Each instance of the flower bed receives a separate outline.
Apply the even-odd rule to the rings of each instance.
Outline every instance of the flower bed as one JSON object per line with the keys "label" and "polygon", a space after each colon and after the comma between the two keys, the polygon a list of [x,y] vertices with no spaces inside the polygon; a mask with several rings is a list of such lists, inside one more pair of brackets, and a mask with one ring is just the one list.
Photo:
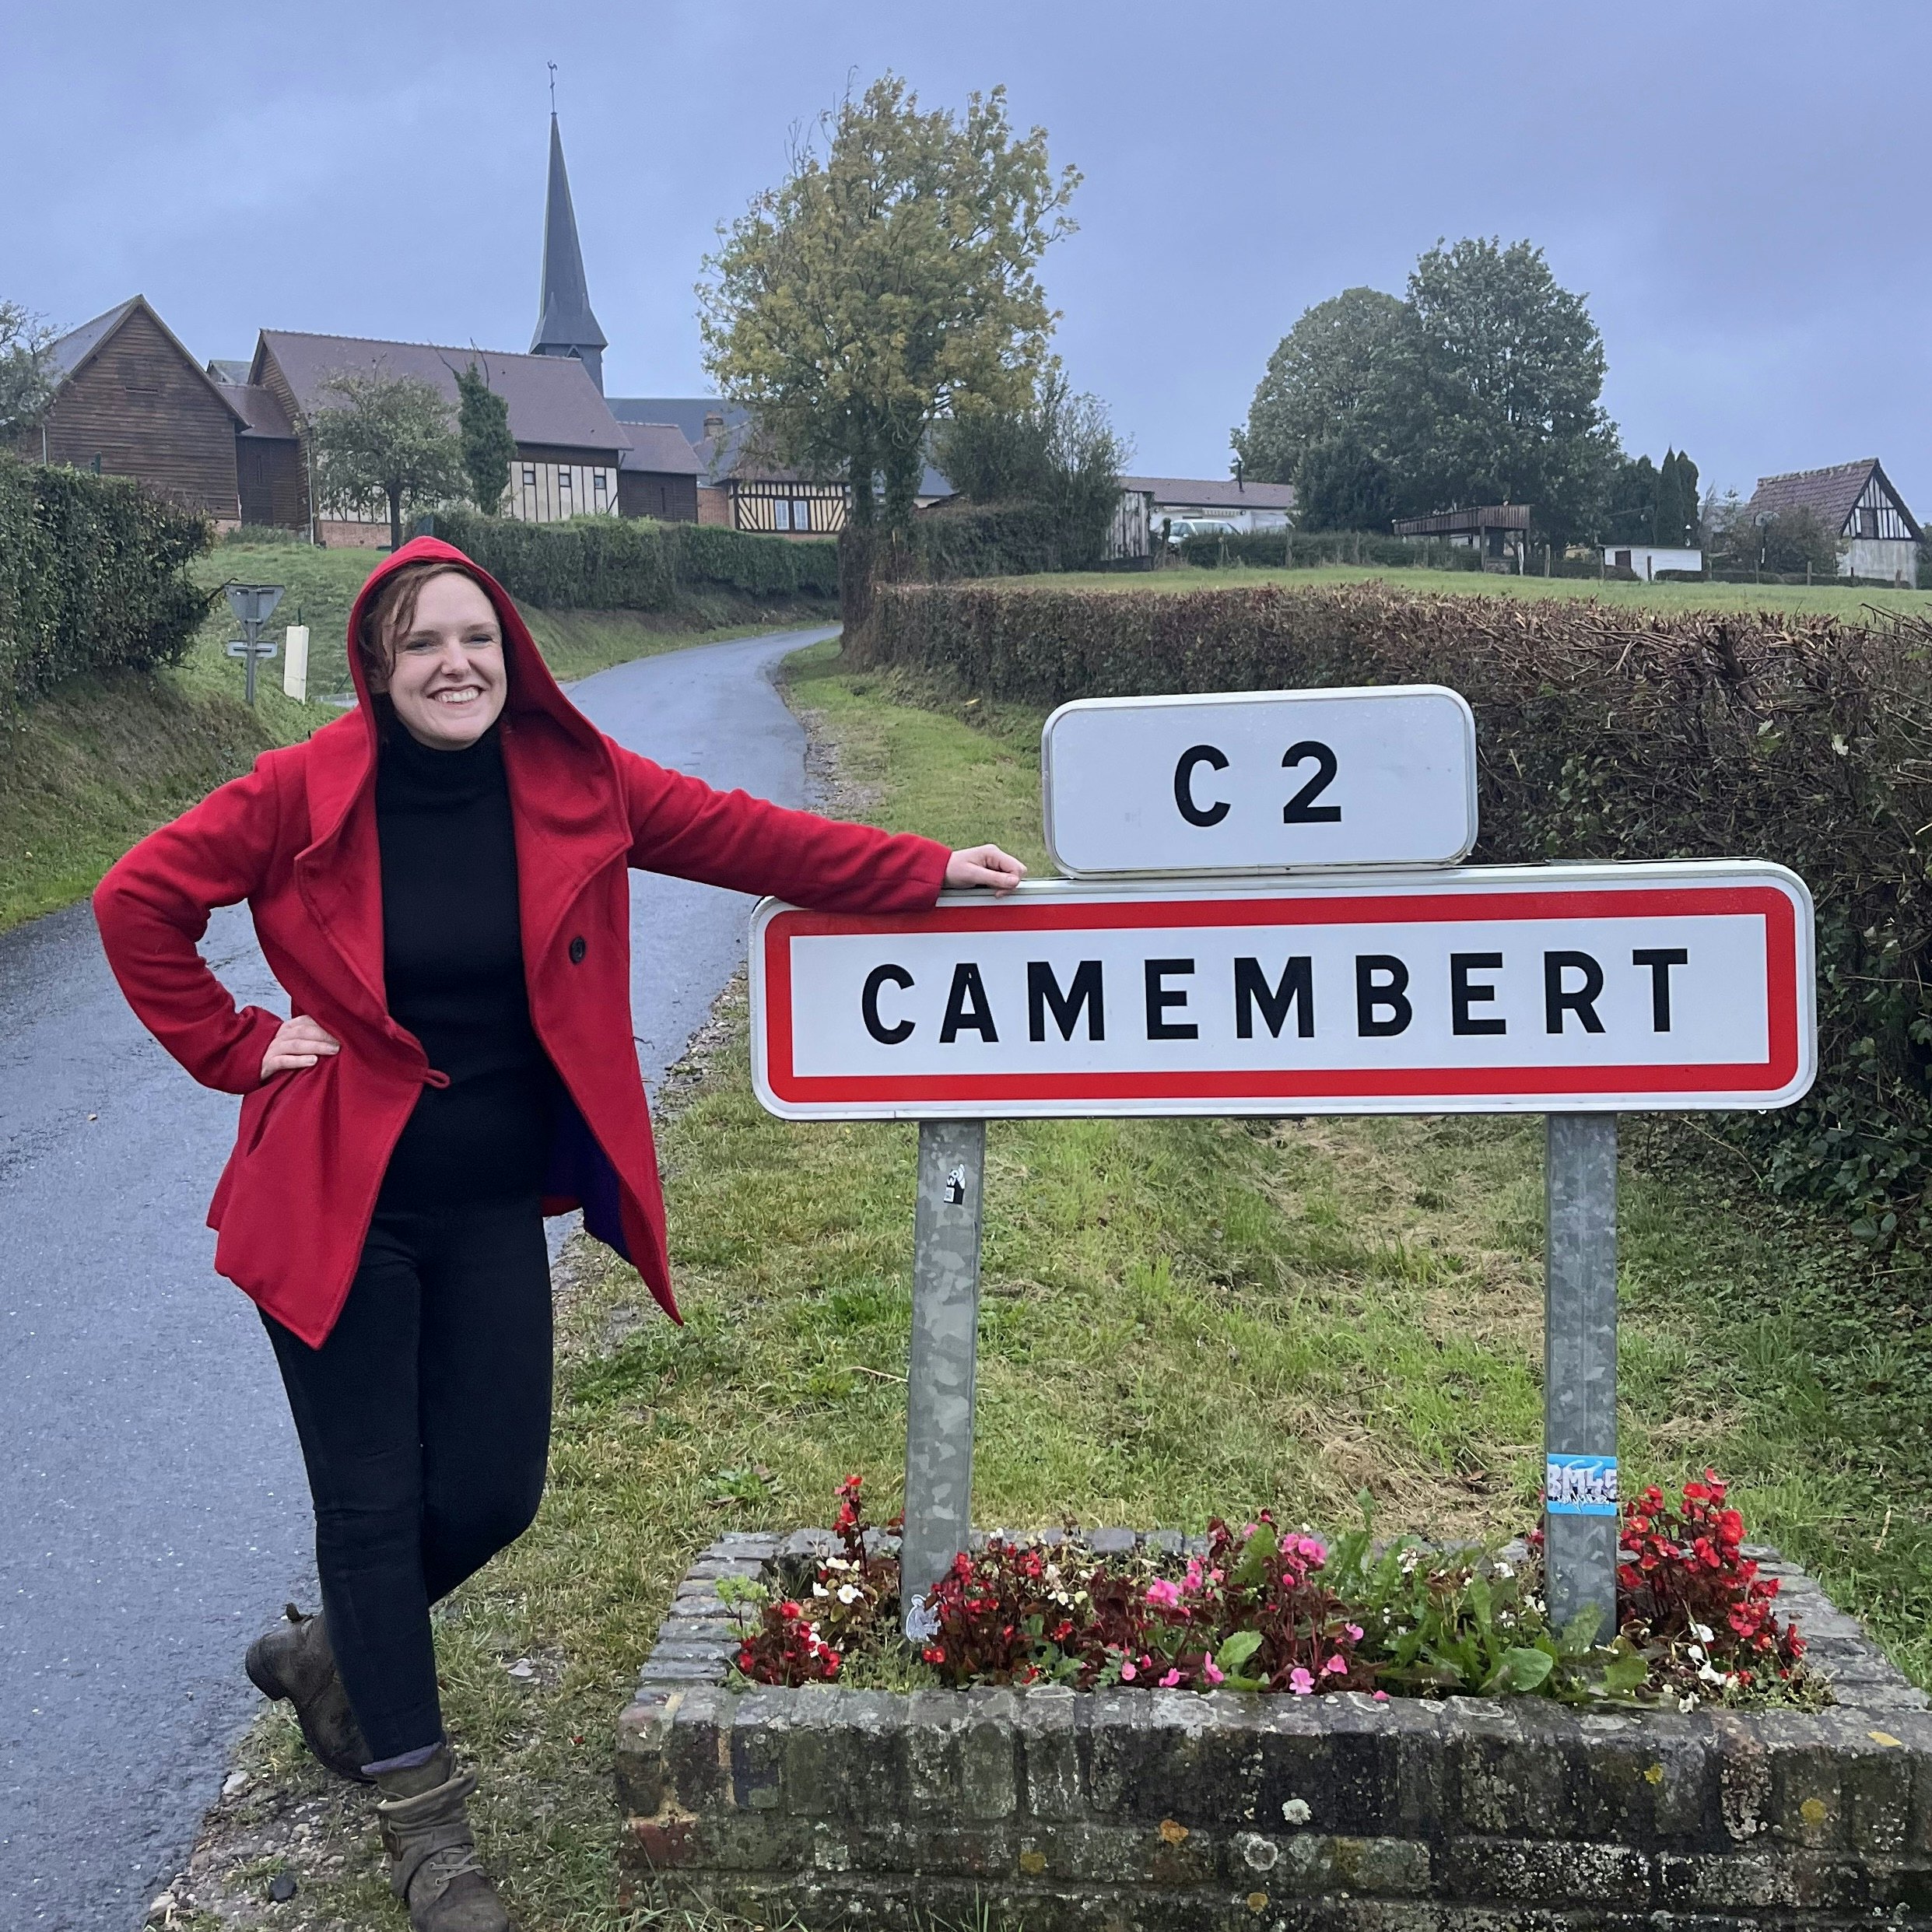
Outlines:
{"label": "flower bed", "polygon": [[835,1548],[775,1583],[741,1582],[726,1593],[740,1629],[734,1671],[741,1683],[793,1686],[838,1681],[959,1688],[1061,1684],[1074,1690],[1260,1691],[1303,1697],[1355,1691],[1371,1695],[1538,1695],[1576,1703],[1812,1702],[1820,1694],[1806,1673],[1804,1639],[1774,1608],[1781,1584],[1744,1551],[1744,1523],[1709,1471],[1672,1503],[1653,1488],[1625,1506],[1615,1630],[1604,1642],[1593,1625],[1552,1625],[1542,1594],[1538,1535],[1516,1555],[1471,1548],[1439,1552],[1407,1538],[1378,1548],[1368,1520],[1331,1545],[1265,1512],[1237,1530],[1218,1518],[1192,1547],[1098,1552],[1071,1525],[1053,1539],[990,1538],[981,1549],[962,1553],[927,1601],[928,1628],[916,1653],[900,1636],[899,1577],[889,1538],[868,1530],[858,1476],[841,1485]]}

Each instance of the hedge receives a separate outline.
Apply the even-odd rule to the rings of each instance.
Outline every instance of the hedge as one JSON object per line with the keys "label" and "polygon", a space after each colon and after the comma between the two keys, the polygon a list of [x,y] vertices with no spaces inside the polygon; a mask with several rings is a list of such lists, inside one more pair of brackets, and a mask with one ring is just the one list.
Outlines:
{"label": "hedge", "polygon": [[172,505],[128,479],[24,463],[0,455],[0,707],[12,707],[78,675],[174,661],[191,640],[212,601],[188,575],[188,565],[209,549],[212,533],[205,518]]}
{"label": "hedge", "polygon": [[1061,520],[1050,507],[1036,503],[977,505],[951,503],[926,510],[914,519],[911,535],[911,564],[913,573],[933,580],[1033,574],[1086,566],[1098,559],[1088,557],[1069,559]]}
{"label": "hedge", "polygon": [[1481,556],[1473,547],[1436,541],[1415,542],[1378,532],[1268,530],[1219,536],[1208,533],[1189,536],[1176,547],[1183,562],[1200,568],[1217,568],[1231,563],[1275,568],[1358,564],[1480,571]]}
{"label": "hedge", "polygon": [[1074,697],[1418,682],[1449,684],[1471,702],[1478,722],[1481,863],[1745,856],[1783,861],[1810,884],[1818,913],[1821,1077],[1805,1102],[1776,1114],[1713,1116],[1716,1131],[1748,1151],[1772,1190],[1824,1199],[1844,1211],[1860,1236],[1881,1244],[1932,1236],[1932,892],[1926,841],[1932,833],[1932,622],[1883,617],[1870,626],[1769,612],[1639,612],[1590,601],[1413,593],[1373,584],[1145,592],[985,585],[882,587],[853,650],[862,662],[944,673],[949,689],[1047,707]]}
{"label": "hedge", "polygon": [[711,526],[585,515],[561,524],[541,524],[451,509],[438,511],[417,525],[453,543],[503,584],[513,595],[538,608],[661,610],[672,607],[681,590],[723,587],[756,596],[802,594],[830,598],[838,592],[837,550],[833,542],[752,535]]}

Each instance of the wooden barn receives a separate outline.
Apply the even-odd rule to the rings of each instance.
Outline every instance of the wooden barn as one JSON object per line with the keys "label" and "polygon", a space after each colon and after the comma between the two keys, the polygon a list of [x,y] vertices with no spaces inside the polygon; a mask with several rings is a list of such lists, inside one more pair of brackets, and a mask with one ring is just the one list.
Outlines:
{"label": "wooden barn", "polygon": [[163,323],[143,296],[137,295],[55,340],[48,352],[56,388],[42,423],[19,440],[17,452],[26,458],[132,478],[156,492],[230,527],[241,519],[237,470],[237,436],[247,427],[244,416]]}
{"label": "wooden barn", "polygon": [[1916,587],[1923,531],[1875,458],[1823,468],[1761,478],[1745,513],[1752,523],[1767,521],[1782,513],[1799,510],[1812,515],[1840,540],[1839,574]]}

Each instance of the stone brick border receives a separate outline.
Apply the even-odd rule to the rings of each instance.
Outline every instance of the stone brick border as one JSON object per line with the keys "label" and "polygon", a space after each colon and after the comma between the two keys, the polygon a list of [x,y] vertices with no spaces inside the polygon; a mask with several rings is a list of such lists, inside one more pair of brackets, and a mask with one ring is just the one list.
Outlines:
{"label": "stone brick border", "polygon": [[[917,1913],[968,1920],[980,1904],[1005,1905],[1030,1932],[1231,1932],[1232,1928],[1480,1932],[1890,1926],[1932,1930],[1932,1710],[1857,1624],[1772,1549],[1752,1550],[1783,1590],[1839,1701],[1823,1712],[1583,1713],[1538,1700],[1308,1699],[1155,1692],[1078,1694],[1062,1687],[911,1693],[723,1687],[736,1632],[715,1585],[833,1548],[828,1531],[727,1535],[708,1549],[682,1582],[617,1735],[622,1864],[633,1879],[654,1878],[675,1902],[712,1905],[768,1924],[912,1926]],[[1131,1548],[1134,1533],[1097,1532],[1099,1550]]]}

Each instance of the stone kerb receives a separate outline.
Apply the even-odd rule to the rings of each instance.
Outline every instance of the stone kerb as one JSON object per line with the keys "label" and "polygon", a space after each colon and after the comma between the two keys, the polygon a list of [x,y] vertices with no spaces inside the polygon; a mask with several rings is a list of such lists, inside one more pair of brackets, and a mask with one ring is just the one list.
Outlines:
{"label": "stone kerb", "polygon": [[[1002,1903],[1033,1932],[1224,1932],[1226,1928],[1671,1928],[1908,1927],[1932,1932],[1932,1714],[1925,1699],[1806,1575],[1761,1549],[1837,1699],[1822,1711],[1582,1712],[1541,1701],[1073,1692],[1063,1687],[914,1692],[724,1688],[737,1631],[715,1586],[829,1548],[827,1532],[724,1537],[689,1572],[618,1728],[621,1862],[633,1883],[656,1882],[674,1902],[734,1911],[760,1923],[911,1925]],[[1096,1547],[1131,1548],[1131,1532],[1099,1532]]]}

